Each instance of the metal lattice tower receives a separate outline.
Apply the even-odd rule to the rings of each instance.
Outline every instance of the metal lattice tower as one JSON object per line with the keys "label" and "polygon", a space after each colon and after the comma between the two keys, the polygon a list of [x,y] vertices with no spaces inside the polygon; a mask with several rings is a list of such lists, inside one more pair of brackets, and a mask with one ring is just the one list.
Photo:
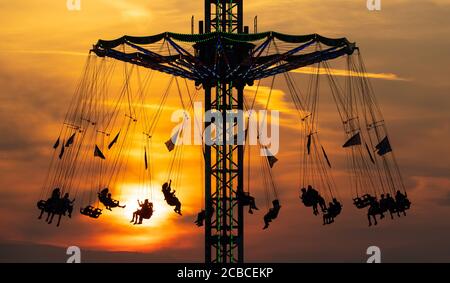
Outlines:
{"label": "metal lattice tower", "polygon": [[[244,256],[244,216],[242,204],[237,200],[239,194],[243,193],[243,183],[244,149],[243,145],[235,145],[227,143],[227,128],[232,126],[224,124],[222,136],[223,140],[222,145],[205,146],[205,209],[206,213],[205,234],[205,259],[206,263],[213,262],[225,263],[232,262],[243,262]],[[224,0],[220,1],[210,0],[205,0],[205,29],[206,33],[213,32],[242,33],[243,27],[243,0]],[[235,109],[243,109],[243,85],[233,81],[226,81],[218,79],[214,87],[205,87],[205,111],[213,109],[221,112],[223,121],[226,121],[226,113]],[[228,57],[236,57],[238,51],[231,45],[225,46]],[[206,123],[205,127],[210,126]]]}

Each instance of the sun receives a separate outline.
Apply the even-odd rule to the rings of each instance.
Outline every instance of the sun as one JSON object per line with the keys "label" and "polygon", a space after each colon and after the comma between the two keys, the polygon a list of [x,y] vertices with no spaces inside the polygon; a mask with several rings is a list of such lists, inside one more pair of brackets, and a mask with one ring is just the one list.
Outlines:
{"label": "sun", "polygon": [[174,212],[172,207],[168,206],[160,189],[158,186],[154,186],[144,189],[142,185],[125,183],[125,184],[120,185],[120,194],[116,195],[122,205],[126,205],[127,206],[119,211],[121,212],[115,215],[122,221],[131,221],[133,213],[139,208],[138,201],[143,202],[147,199],[152,202],[154,211],[152,217],[148,220],[143,220],[143,225],[148,226],[157,226],[167,221]]}

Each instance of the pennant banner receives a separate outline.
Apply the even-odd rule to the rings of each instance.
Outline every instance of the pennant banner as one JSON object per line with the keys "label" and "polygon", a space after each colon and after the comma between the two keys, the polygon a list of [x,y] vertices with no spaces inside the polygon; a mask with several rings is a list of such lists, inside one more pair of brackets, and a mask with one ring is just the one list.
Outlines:
{"label": "pennant banner", "polygon": [[120,133],[120,131],[119,131],[112,141],[110,143],[108,146],[108,150],[111,149],[114,144],[117,143]]}
{"label": "pennant banner", "polygon": [[95,145],[94,156],[94,157],[98,157],[102,159],[106,159],[104,155],[97,145]]}
{"label": "pennant banner", "polygon": [[308,136],[307,145],[307,150],[309,156],[311,148],[312,135],[313,134],[309,134]]}
{"label": "pennant banner", "polygon": [[326,160],[329,167],[331,168],[332,167],[327,154],[324,149],[323,146],[321,146],[323,154]]}
{"label": "pennant banner", "polygon": [[69,147],[72,143],[73,144],[75,136],[75,133],[71,135],[67,141],[65,145],[65,147]]}
{"label": "pennant banner", "polygon": [[[61,149],[59,156],[59,159],[62,159],[64,152],[64,148],[66,147],[62,146]],[[63,139],[63,143],[64,145],[64,141]]]}
{"label": "pennant banner", "polygon": [[348,140],[347,140],[343,146],[343,148],[349,147],[357,145],[361,145],[361,137],[359,132],[353,136]]}
{"label": "pennant banner", "polygon": [[372,163],[375,164],[375,161],[373,157],[367,144],[366,142],[365,147],[366,145],[366,149]]}
{"label": "pennant banner", "polygon": [[148,164],[147,157],[146,148],[144,148],[144,155],[145,169],[146,171],[148,168]]}
{"label": "pennant banner", "polygon": [[381,156],[382,156],[389,152],[393,151],[392,150],[388,137],[386,136],[377,146],[376,144],[377,154]]}
{"label": "pennant banner", "polygon": [[55,149],[59,146],[60,142],[60,137],[58,137],[58,138],[54,145],[53,146],[54,150]]}

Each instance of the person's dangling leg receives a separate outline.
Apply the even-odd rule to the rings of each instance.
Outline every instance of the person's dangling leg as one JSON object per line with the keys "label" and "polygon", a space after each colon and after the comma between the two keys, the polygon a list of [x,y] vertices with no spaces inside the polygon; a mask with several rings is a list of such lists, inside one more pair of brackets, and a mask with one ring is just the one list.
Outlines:
{"label": "person's dangling leg", "polygon": [[59,214],[58,221],[56,226],[59,227],[62,216],[62,214]]}
{"label": "person's dangling leg", "polygon": [[179,202],[176,204],[175,211],[176,212],[180,215],[182,215],[181,212],[181,203]]}
{"label": "person's dangling leg", "polygon": [[54,211],[53,213],[52,211],[50,218],[48,222],[48,224],[51,224],[55,215]]}
{"label": "person's dangling leg", "polygon": [[45,209],[41,209],[41,212],[38,218],[39,219],[41,219],[45,211],[43,210]]}
{"label": "person's dangling leg", "polygon": [[69,206],[68,209],[68,217],[71,218],[73,210],[73,206]]}
{"label": "person's dangling leg", "polygon": [[314,215],[318,215],[319,212],[318,211],[317,203],[314,203],[313,206],[313,213]]}

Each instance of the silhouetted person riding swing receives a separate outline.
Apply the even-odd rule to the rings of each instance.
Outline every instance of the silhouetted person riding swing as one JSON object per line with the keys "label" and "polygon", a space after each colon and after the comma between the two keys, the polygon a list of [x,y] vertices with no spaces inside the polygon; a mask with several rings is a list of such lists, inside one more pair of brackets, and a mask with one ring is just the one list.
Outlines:
{"label": "silhouetted person riding swing", "polygon": [[[69,198],[69,193],[65,193],[64,197],[56,200],[55,204],[52,211],[51,210],[51,215],[48,221],[48,224],[51,224],[55,215],[58,215],[58,221],[56,226],[59,227],[61,219],[63,215],[65,216],[68,211],[69,215],[70,218],[73,210],[73,204],[75,201],[75,199],[71,200]],[[55,196],[56,198],[56,193]]]}
{"label": "silhouetted person riding swing", "polygon": [[126,205],[120,206],[119,201],[117,200],[112,199],[112,196],[110,192],[109,194],[109,190],[108,188],[104,188],[101,192],[98,193],[98,197],[100,202],[104,205],[105,205],[106,209],[111,210],[109,211],[113,210],[111,208],[117,207],[124,208],[126,207]]}
{"label": "silhouetted person riding swing", "polygon": [[252,196],[247,192],[243,192],[239,194],[238,195],[238,201],[244,206],[249,206],[249,211],[247,211],[251,214],[253,214],[253,210],[259,210],[256,206],[255,198]]}
{"label": "silhouetted person riding swing", "polygon": [[175,190],[172,191],[171,186],[172,181],[171,179],[169,183],[167,183],[167,182],[162,185],[162,191],[164,195],[166,201],[168,205],[173,206],[175,206],[174,211],[180,215],[182,215],[181,212],[181,204],[179,200],[175,195]]}
{"label": "silhouetted person riding swing", "polygon": [[265,227],[264,225],[263,229],[267,229],[269,227],[269,223],[273,221],[272,220],[276,219],[279,213],[281,207],[279,203],[279,200],[272,200],[273,208],[270,208],[268,212],[265,214],[264,219]]}
{"label": "silhouetted person riding swing", "polygon": [[333,198],[333,202],[330,202],[327,211],[328,212],[323,215],[323,225],[330,224],[334,222],[334,218],[338,216],[341,212],[342,210],[342,206],[340,202],[335,198]]}
{"label": "silhouetted person riding swing", "polygon": [[399,189],[396,193],[395,198],[396,205],[397,209],[397,213],[399,217],[400,216],[400,212],[403,212],[404,216],[406,216],[406,210],[410,208],[411,203],[407,197],[406,191],[405,194],[402,194]]}
{"label": "silhouetted person riding swing", "polygon": [[67,192],[64,196],[63,200],[62,198],[63,204],[63,209],[68,212],[68,216],[70,219],[73,211],[73,205],[75,201],[75,199],[71,200],[69,199],[69,195]]}
{"label": "silhouetted person riding swing", "polygon": [[385,202],[388,209],[390,213],[391,219],[394,219],[393,214],[397,212],[397,205],[395,200],[388,192],[386,195],[386,200]]}
{"label": "silhouetted person riding swing", "polygon": [[313,212],[314,216],[319,214],[318,208],[318,204],[323,212],[326,212],[326,206],[324,198],[320,195],[318,191],[314,189],[311,185],[308,185],[308,189],[302,188],[301,191],[302,193],[300,197],[303,203],[306,207],[313,207]]}
{"label": "silhouetted person riding swing", "polygon": [[380,205],[380,204],[376,198],[372,199],[372,200],[368,210],[368,214],[367,215],[369,223],[369,226],[372,226],[372,222],[371,220],[373,217],[374,223],[374,225],[377,225],[377,222],[376,215],[380,215],[380,219],[383,219],[384,217],[383,211],[381,210]]}
{"label": "silhouetted person riding swing", "polygon": [[388,211],[389,207],[388,203],[388,199],[386,198],[384,194],[381,194],[379,203],[381,212],[385,213],[386,212]]}
{"label": "silhouetted person riding swing", "polygon": [[54,188],[52,192],[51,196],[47,201],[43,200],[40,200],[37,204],[38,208],[42,211],[41,212],[38,218],[39,219],[41,219],[44,213],[45,212],[49,213],[47,215],[46,222],[48,222],[51,214],[56,208],[57,205],[60,199],[60,188]]}
{"label": "silhouetted person riding swing", "polygon": [[198,213],[196,221],[194,223],[199,227],[203,226],[204,225],[204,221],[206,218],[206,211],[204,210],[202,210]]}
{"label": "silhouetted person riding swing", "polygon": [[141,207],[133,213],[133,217],[131,221],[129,222],[133,222],[134,220],[134,225],[138,224],[142,224],[143,219],[150,219],[153,213],[153,203],[149,202],[148,199],[144,199],[146,200],[142,203],[138,200],[138,205]]}

